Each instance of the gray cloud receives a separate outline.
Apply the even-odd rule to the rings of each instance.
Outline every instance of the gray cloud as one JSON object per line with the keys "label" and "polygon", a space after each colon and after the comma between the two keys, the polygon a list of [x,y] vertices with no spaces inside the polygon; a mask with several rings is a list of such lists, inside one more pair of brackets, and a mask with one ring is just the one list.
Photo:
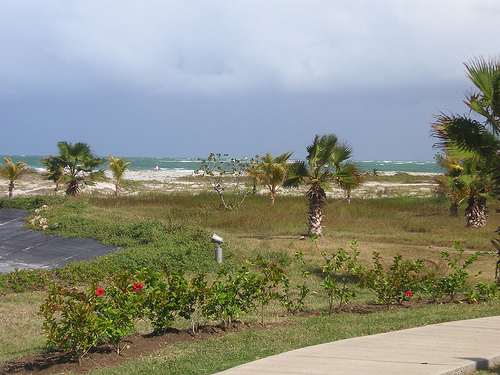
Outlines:
{"label": "gray cloud", "polygon": [[403,80],[407,83],[416,83],[421,79],[458,79],[463,76],[461,63],[474,54],[488,54],[496,40],[495,32],[486,33],[482,27],[474,29],[473,24],[495,25],[500,12],[500,6],[492,1],[361,1],[343,2],[321,1],[185,1],[111,1],[40,2],[23,0],[14,2],[5,1],[0,5],[2,26],[0,45],[7,53],[1,58],[3,91],[64,89],[73,90],[75,85],[91,86],[106,81],[156,93],[197,93],[208,94],[272,89],[299,92],[342,90],[354,86],[398,85]]}
{"label": "gray cloud", "polygon": [[[462,93],[471,87],[464,76],[463,63],[474,56],[497,54],[500,8],[498,0],[402,0],[304,1],[292,0],[214,1],[126,0],[116,1],[0,0],[0,105],[6,118],[19,129],[31,133],[34,126],[44,142],[54,144],[64,136],[65,123],[76,123],[88,126],[90,130],[123,128],[135,135],[131,139],[123,135],[122,144],[149,144],[144,135],[134,133],[138,123],[150,132],[158,131],[166,120],[179,142],[195,132],[201,132],[205,140],[210,139],[210,128],[232,135],[236,139],[246,136],[257,146],[277,148],[273,152],[282,152],[310,142],[303,137],[315,132],[338,132],[362,150],[376,150],[384,158],[401,158],[405,151],[413,150],[409,158],[418,156],[417,146],[400,147],[409,133],[427,148],[420,154],[423,159],[433,154],[428,137],[428,123],[439,110],[461,112]],[[111,131],[103,130],[104,139],[90,138],[89,142],[102,142],[102,148],[114,141]],[[268,131],[271,138],[283,135],[285,128],[290,139],[273,142],[259,136],[259,132]],[[183,156],[198,156],[205,146],[200,143]],[[14,144],[0,144],[5,149],[24,146],[20,136]],[[159,153],[163,147],[160,143],[147,151]],[[374,148],[369,142],[378,136],[379,146]],[[203,117],[199,108],[209,108]],[[395,146],[387,145],[393,138]],[[255,103],[246,108],[245,102]]]}

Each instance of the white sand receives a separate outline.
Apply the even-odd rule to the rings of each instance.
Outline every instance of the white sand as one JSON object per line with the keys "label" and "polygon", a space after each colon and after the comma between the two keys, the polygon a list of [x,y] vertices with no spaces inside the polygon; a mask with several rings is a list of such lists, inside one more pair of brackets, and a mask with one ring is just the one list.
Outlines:
{"label": "white sand", "polygon": [[[196,176],[192,171],[170,171],[162,170],[156,171],[152,170],[142,171],[131,171],[127,170],[124,174],[124,179],[132,180],[137,181],[159,181],[161,182],[172,181],[182,177]],[[109,170],[105,172],[106,177],[112,179],[112,174]]]}
{"label": "white sand", "polygon": [[[121,186],[121,195],[135,195],[149,192],[172,193],[180,191],[195,194],[204,191],[214,191],[204,179],[190,171],[169,171],[163,170],[157,171],[149,170],[147,171],[126,171]],[[366,181],[351,193],[351,198],[376,198],[400,196],[429,196],[433,194],[437,186],[429,174],[425,174],[421,181],[413,183],[404,183],[397,181]],[[54,194],[55,184],[44,179],[41,173],[31,172],[22,176],[20,180],[15,182],[14,195],[22,197],[37,195]],[[106,181],[95,182],[94,186],[82,186],[82,194],[98,194],[111,195],[115,193],[115,182],[110,171],[105,171]],[[305,193],[306,187],[295,189],[280,189],[277,195],[301,195]],[[345,197],[346,193],[333,185],[326,192],[328,197],[333,198]],[[0,178],[0,197],[7,197],[9,181]],[[265,187],[258,187],[258,194],[265,195],[270,194]],[[66,185],[62,184],[59,188],[59,194],[64,194]]]}

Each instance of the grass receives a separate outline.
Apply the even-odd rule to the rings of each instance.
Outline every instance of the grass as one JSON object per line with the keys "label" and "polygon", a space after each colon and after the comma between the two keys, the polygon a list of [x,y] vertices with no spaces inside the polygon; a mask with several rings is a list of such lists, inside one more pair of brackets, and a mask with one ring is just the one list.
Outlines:
{"label": "grass", "polygon": [[[315,242],[297,240],[305,230],[307,203],[303,196],[279,196],[273,207],[266,196],[249,196],[240,210],[222,211],[215,195],[207,191],[194,196],[188,193],[168,194],[141,194],[137,196],[104,197],[95,195],[73,199],[44,196],[35,198],[0,199],[0,208],[19,207],[32,210],[46,204],[53,208],[42,213],[48,220],[51,232],[57,235],[96,238],[108,244],[127,248],[115,255],[97,260],[72,264],[61,270],[40,275],[23,271],[0,278],[0,289],[7,293],[12,283],[21,283],[31,290],[42,288],[40,292],[11,293],[0,296],[0,362],[42,350],[44,338],[40,333],[41,321],[36,312],[45,295],[43,288],[47,279],[70,282],[79,287],[90,274],[95,277],[121,269],[153,266],[161,259],[190,273],[203,269],[209,273],[216,270],[210,238],[214,232],[224,238],[224,261],[226,266],[236,268],[246,259],[262,255],[287,267],[295,282],[299,277],[299,270],[292,260],[295,252],[302,251],[312,274],[310,285],[312,292],[309,303],[311,309],[325,309],[327,303],[320,289],[322,260],[319,251],[333,252],[340,247],[348,248],[351,241],[357,240],[363,264],[370,265],[373,251],[378,251],[388,263],[398,253],[406,259],[422,258],[433,271],[441,272],[445,266],[439,255],[440,250],[450,250],[453,239],[459,241],[469,254],[474,251],[483,252],[472,272],[482,271],[481,279],[492,283],[497,256],[490,243],[499,222],[495,209],[500,207],[498,202],[490,201],[490,216],[486,227],[479,230],[465,227],[464,216],[450,217],[448,213],[449,201],[434,197],[401,197],[374,199],[353,199],[350,205],[344,199],[329,199],[324,211],[325,237]],[[496,300],[486,304],[460,304],[430,305],[417,309],[393,310],[368,314],[348,314],[302,317],[284,316],[278,311],[269,308],[267,320],[280,323],[276,329],[249,330],[203,342],[173,346],[117,368],[103,370],[97,373],[134,373],[189,374],[212,373],[261,357],[300,347],[351,337],[446,321],[500,314],[500,301]],[[357,302],[370,302],[375,297],[366,290],[359,290]]]}

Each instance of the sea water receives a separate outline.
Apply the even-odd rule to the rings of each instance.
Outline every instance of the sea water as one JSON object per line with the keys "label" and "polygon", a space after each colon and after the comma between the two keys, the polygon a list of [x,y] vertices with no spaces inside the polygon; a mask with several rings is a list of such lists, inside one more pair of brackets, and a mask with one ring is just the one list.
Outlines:
{"label": "sea water", "polygon": [[[355,161],[360,170],[368,172],[398,172],[409,173],[413,172],[418,173],[443,173],[444,169],[438,165],[435,161],[387,161],[365,160]],[[198,169],[201,163],[198,158],[162,157],[126,157],[125,161],[130,163],[129,170],[137,171],[154,170],[156,163],[161,170],[174,171],[193,171]],[[13,162],[24,161],[30,168],[42,170],[44,166],[39,160],[44,156],[6,155],[0,155],[1,158],[6,157],[11,158]],[[107,169],[107,165],[109,161],[102,165],[102,169]],[[3,159],[0,159],[0,165],[3,165]]]}

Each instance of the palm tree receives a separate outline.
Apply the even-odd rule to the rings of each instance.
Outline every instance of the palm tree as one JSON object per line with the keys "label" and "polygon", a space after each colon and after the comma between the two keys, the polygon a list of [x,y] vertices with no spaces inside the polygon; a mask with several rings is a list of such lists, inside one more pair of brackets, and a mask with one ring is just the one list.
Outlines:
{"label": "palm tree", "polygon": [[326,182],[332,180],[342,181],[342,183],[354,183],[355,179],[353,172],[355,168],[354,164],[347,162],[352,153],[351,147],[344,143],[340,143],[334,134],[320,136],[316,135],[312,144],[307,147],[307,161],[297,161],[289,166],[287,177],[283,184],[284,187],[297,187],[302,184],[306,184],[310,186],[306,194],[309,201],[308,224],[308,234],[322,237],[322,224],[323,214],[322,209],[325,204],[326,194],[322,186]]}
{"label": "palm tree", "polygon": [[336,181],[339,187],[340,188],[345,191],[347,195],[347,200],[349,204],[351,201],[351,192],[355,189],[365,180],[365,176],[359,170],[355,164],[348,164],[345,168],[352,168],[350,175],[351,178],[344,178],[336,177]]}
{"label": "palm tree", "polygon": [[55,190],[55,195],[58,195],[59,188],[59,184],[64,181],[65,177],[64,170],[64,166],[60,164],[57,158],[53,156],[49,156],[41,159],[40,162],[45,165],[45,171],[46,169],[45,177],[47,180],[52,181],[56,184]]}
{"label": "palm tree", "polygon": [[432,125],[431,134],[439,140],[434,146],[446,150],[456,150],[470,154],[466,159],[468,164],[466,183],[470,184],[468,196],[468,206],[466,210],[467,226],[482,227],[486,222],[486,204],[487,196],[497,191],[500,186],[500,137],[500,60],[479,58],[465,64],[467,76],[479,91],[467,93],[465,103],[470,110],[471,115],[480,116],[482,122],[467,116],[440,114]]}
{"label": "palm tree", "polygon": [[89,146],[85,143],[79,142],[73,145],[69,142],[63,141],[57,144],[60,154],[54,158],[59,166],[63,167],[67,184],[66,195],[77,196],[80,191],[80,183],[83,183],[87,185],[93,185],[93,180],[102,175],[102,171],[95,173],[94,169],[105,161],[104,159],[96,157],[92,152]]}
{"label": "palm tree", "polygon": [[124,161],[125,157],[123,157],[119,159],[115,158],[111,155],[109,155],[109,158],[110,162],[108,165],[109,168],[111,168],[113,176],[116,180],[116,189],[115,194],[117,195],[120,189],[119,185],[120,185],[121,180],[125,171],[131,163],[130,162],[126,162]]}
{"label": "palm tree", "polygon": [[461,164],[461,160],[455,156],[438,154],[436,157],[438,164],[446,169],[444,176],[433,179],[438,185],[440,193],[445,196],[450,196],[451,200],[450,209],[450,216],[458,216],[458,211],[459,205],[468,197],[468,190],[465,182],[462,177],[464,169]]}
{"label": "palm tree", "polygon": [[[257,186],[260,182],[261,176],[261,171],[258,164],[253,158],[249,160],[251,164],[249,164],[244,167],[244,171],[247,176],[249,176],[253,183],[252,194],[255,195],[257,190]],[[258,156],[255,157],[258,158]]]}
{"label": "palm tree", "polygon": [[270,198],[271,204],[274,204],[277,191],[284,181],[286,176],[287,166],[287,161],[294,152],[287,152],[280,155],[275,158],[272,157],[270,153],[266,153],[266,156],[260,157],[261,161],[258,166],[260,171],[260,183],[268,187],[270,194]]}
{"label": "palm tree", "polygon": [[0,174],[5,178],[9,180],[9,198],[12,198],[14,187],[15,181],[19,179],[23,173],[25,173],[28,169],[27,165],[21,161],[15,164],[14,164],[10,158],[4,158],[3,159],[5,163],[5,167],[0,167]]}

